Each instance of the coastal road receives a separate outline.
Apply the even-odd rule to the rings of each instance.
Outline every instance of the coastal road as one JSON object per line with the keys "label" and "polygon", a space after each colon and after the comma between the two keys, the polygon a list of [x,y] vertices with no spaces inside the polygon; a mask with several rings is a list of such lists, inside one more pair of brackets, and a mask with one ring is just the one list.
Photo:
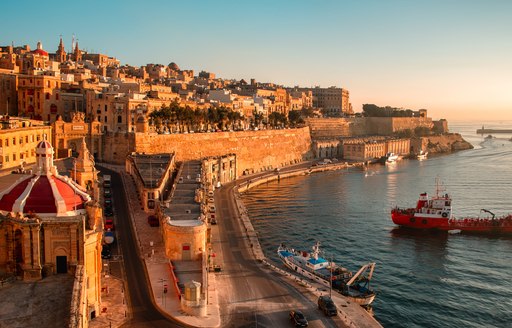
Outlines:
{"label": "coastal road", "polygon": [[[215,196],[218,219],[218,225],[212,227],[212,240],[213,250],[216,254],[215,264],[221,264],[222,270],[216,277],[219,303],[221,313],[222,327],[285,327],[291,325],[288,314],[291,309],[301,309],[308,319],[310,327],[344,327],[342,322],[338,317],[327,318],[317,309],[316,298],[311,292],[304,288],[293,286],[278,274],[270,270],[254,259],[251,248],[247,245],[239,220],[235,203],[231,196],[234,183],[230,183],[217,190]],[[254,175],[246,179],[255,179]]]}
{"label": "coastal road", "polygon": [[171,320],[158,311],[152,302],[152,300],[142,261],[139,255],[134,234],[129,217],[127,200],[125,195],[121,178],[119,174],[111,170],[104,168],[100,168],[103,174],[110,174],[112,178],[112,194],[116,217],[117,246],[123,257],[124,270],[124,279],[127,290],[127,295],[130,312],[130,318],[122,327],[183,327],[183,326]]}

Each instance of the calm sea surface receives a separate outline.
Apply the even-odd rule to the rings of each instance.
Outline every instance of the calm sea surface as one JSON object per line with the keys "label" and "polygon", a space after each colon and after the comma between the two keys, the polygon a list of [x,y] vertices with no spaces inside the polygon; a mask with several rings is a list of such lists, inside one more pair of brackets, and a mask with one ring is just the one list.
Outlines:
{"label": "calm sea surface", "polygon": [[[433,234],[427,235],[408,232],[396,229],[390,218],[390,209],[396,205],[413,207],[420,192],[435,192],[435,177],[440,177],[453,199],[453,211],[456,216],[478,216],[481,208],[492,210],[498,215],[512,212],[512,148],[511,135],[496,135],[496,139],[486,140],[475,132],[482,124],[456,122],[450,124],[450,131],[461,133],[465,139],[475,145],[475,149],[448,155],[432,157],[424,161],[406,160],[390,165],[378,165],[371,167],[367,173],[356,170],[337,171],[287,179],[257,187],[244,194],[243,198],[261,242],[266,255],[278,262],[274,252],[281,242],[297,249],[309,249],[316,240],[321,241],[326,254],[334,257],[334,261],[354,271],[369,260],[378,263],[372,282],[379,294],[373,305],[375,317],[386,327],[512,327],[512,238],[480,236]],[[512,122],[486,122],[485,126],[491,128],[512,128]]]}

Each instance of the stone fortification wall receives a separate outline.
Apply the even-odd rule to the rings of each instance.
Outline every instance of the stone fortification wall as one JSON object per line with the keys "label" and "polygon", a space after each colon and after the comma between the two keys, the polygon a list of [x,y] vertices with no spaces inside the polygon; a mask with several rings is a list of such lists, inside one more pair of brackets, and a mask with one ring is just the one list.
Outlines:
{"label": "stone fortification wall", "polygon": [[367,134],[382,135],[390,135],[397,131],[408,130],[408,129],[413,130],[417,127],[424,127],[433,128],[432,118],[410,117],[368,117],[366,126]]}
{"label": "stone fortification wall", "polygon": [[433,123],[431,118],[408,117],[358,117],[354,118],[310,118],[305,121],[310,128],[311,132],[311,136],[313,140],[328,139],[369,135],[382,135],[386,136],[391,135],[395,132],[410,129],[414,130],[417,127],[422,126],[432,128]]}
{"label": "stone fortification wall", "polygon": [[366,135],[366,122],[365,118],[308,118],[305,123],[309,126],[311,133],[311,137],[313,140],[330,139],[344,137]]}
{"label": "stone fortification wall", "polygon": [[125,165],[126,156],[135,150],[135,133],[106,133],[103,137],[103,149],[104,151],[101,158],[102,161],[108,163],[121,165]]}
{"label": "stone fortification wall", "polygon": [[245,170],[257,172],[312,158],[310,133],[308,127],[296,129],[252,131],[185,134],[151,134],[135,133],[135,147],[133,151],[149,154],[154,153],[166,153],[175,152],[177,161],[195,160],[209,156],[220,156],[228,154],[236,154],[237,168],[236,176],[240,176]]}

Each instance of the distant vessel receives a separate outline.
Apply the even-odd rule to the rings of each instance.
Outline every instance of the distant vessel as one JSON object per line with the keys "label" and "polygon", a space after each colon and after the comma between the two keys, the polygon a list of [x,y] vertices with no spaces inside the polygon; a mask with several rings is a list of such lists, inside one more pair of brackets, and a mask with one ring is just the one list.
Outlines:
{"label": "distant vessel", "polygon": [[388,152],[384,157],[385,164],[386,163],[392,163],[398,160],[399,156],[396,154],[392,152]]}
{"label": "distant vessel", "polygon": [[417,156],[418,161],[419,160],[423,160],[427,158],[428,152],[425,152],[422,150],[421,149]]}
{"label": "distant vessel", "polygon": [[491,214],[492,218],[475,218],[471,217],[458,219],[452,216],[451,197],[446,193],[441,193],[441,187],[438,180],[436,182],[436,194],[431,199],[426,192],[421,194],[415,208],[410,208],[404,209],[397,207],[391,210],[391,217],[394,223],[403,227],[419,229],[435,229],[445,231],[452,233],[481,233],[504,234],[512,234],[512,214],[498,218],[490,211],[483,209],[480,211]]}
{"label": "distant vessel", "polygon": [[320,283],[345,296],[357,303],[363,306],[367,306],[371,304],[375,298],[375,293],[370,287],[370,283],[373,273],[375,267],[375,263],[369,263],[361,267],[355,275],[347,269],[337,265],[333,261],[330,262],[320,256],[320,244],[318,241],[312,248],[312,253],[287,248],[282,244],[277,251],[279,257],[287,267],[303,276]]}

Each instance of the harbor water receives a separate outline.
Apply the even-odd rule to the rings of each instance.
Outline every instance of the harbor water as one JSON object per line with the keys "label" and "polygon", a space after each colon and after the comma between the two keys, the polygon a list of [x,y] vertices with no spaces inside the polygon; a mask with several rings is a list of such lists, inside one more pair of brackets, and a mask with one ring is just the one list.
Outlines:
{"label": "harbor water", "polygon": [[[378,294],[373,304],[373,312],[384,327],[511,327],[512,320],[512,237],[416,232],[396,228],[390,218],[390,210],[395,206],[414,207],[420,192],[435,193],[435,177],[440,178],[453,199],[453,212],[456,217],[486,217],[481,209],[493,211],[497,215],[512,213],[512,135],[496,135],[492,138],[475,134],[482,124],[456,122],[450,125],[450,131],[461,133],[465,139],[474,145],[476,149],[445,155],[431,156],[426,160],[405,160],[389,165],[373,165],[366,171],[352,169],[301,176],[265,184],[252,189],[242,196],[266,256],[278,263],[276,250],[280,243],[302,250],[310,250],[315,241],[320,241],[327,257],[333,257],[335,262],[355,271],[366,262],[377,262],[372,284]],[[512,128],[512,122],[486,122],[485,127],[501,129]]]}

